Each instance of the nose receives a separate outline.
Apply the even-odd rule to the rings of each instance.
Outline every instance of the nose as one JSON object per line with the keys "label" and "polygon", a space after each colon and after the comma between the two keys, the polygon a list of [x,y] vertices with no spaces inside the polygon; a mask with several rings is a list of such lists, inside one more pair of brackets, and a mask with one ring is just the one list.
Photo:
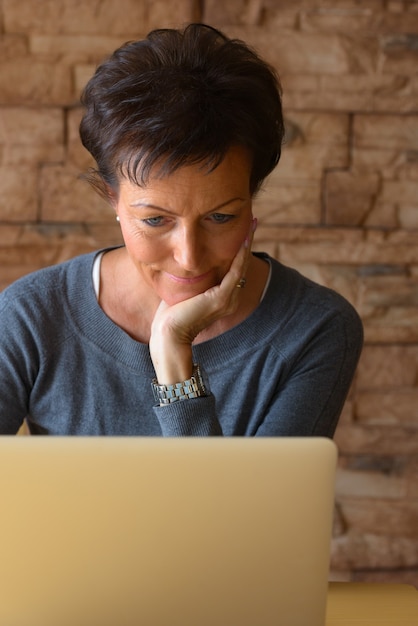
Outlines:
{"label": "nose", "polygon": [[194,271],[199,268],[204,246],[203,245],[202,238],[199,236],[198,229],[193,227],[184,227],[177,230],[173,244],[173,255],[175,260],[179,267],[186,271]]}

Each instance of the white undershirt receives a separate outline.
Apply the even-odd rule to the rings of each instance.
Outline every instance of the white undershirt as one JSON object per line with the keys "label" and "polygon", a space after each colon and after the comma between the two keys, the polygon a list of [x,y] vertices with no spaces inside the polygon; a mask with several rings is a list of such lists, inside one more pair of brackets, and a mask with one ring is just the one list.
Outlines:
{"label": "white undershirt", "polygon": [[[101,263],[104,252],[105,251],[101,251],[96,257],[93,264],[92,273],[93,284],[95,293],[97,299],[99,299],[100,289],[100,273]],[[262,301],[265,295],[269,285],[271,277],[272,269],[271,263],[269,263],[269,274],[263,291],[260,299],[260,303]]]}
{"label": "white undershirt", "polygon": [[100,276],[101,262],[104,252],[105,251],[101,251],[96,257],[93,264],[92,273],[93,284],[95,293],[97,299],[99,299],[100,289]]}

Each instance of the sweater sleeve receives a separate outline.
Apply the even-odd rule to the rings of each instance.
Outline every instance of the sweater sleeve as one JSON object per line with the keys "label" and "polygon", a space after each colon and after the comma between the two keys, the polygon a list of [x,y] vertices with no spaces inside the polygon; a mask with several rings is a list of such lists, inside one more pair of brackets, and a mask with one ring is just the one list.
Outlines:
{"label": "sweater sleeve", "polygon": [[28,413],[28,408],[30,392],[33,382],[33,375],[36,359],[36,352],[28,329],[22,318],[16,310],[11,307],[7,306],[7,299],[4,291],[0,296],[0,434],[15,434],[19,429]]}
{"label": "sweater sleeve", "polygon": [[255,434],[259,436],[323,436],[332,437],[334,433],[352,382],[361,351],[363,340],[363,329],[360,319],[354,310],[347,310],[345,315],[337,314],[317,329],[295,360],[288,367],[286,375],[276,386]]}
{"label": "sweater sleeve", "polygon": [[[334,310],[328,307],[326,315],[320,314],[312,307],[303,313],[304,323],[297,323],[293,315],[294,324],[275,339],[273,335],[261,342],[248,340],[244,348],[230,351],[225,361],[226,351],[219,353],[216,365],[209,372],[209,384],[213,394],[203,398],[181,401],[162,407],[153,407],[164,436],[333,436],[353,378],[362,347],[363,333],[361,320],[353,308],[337,297]],[[205,370],[205,346],[198,350]],[[246,342],[242,336],[242,346]]]}
{"label": "sweater sleeve", "polygon": [[160,424],[163,436],[194,436],[198,437],[211,436],[222,436],[222,429],[216,415],[215,404],[215,397],[211,393],[208,396],[181,401],[176,402],[166,406],[157,406],[153,408]]}

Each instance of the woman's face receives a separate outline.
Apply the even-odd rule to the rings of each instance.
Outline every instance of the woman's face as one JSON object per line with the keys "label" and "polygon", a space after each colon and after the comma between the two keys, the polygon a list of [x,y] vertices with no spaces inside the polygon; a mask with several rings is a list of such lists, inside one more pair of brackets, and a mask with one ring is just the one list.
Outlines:
{"label": "woman's face", "polygon": [[139,186],[123,178],[120,183],[119,194],[115,205],[128,255],[135,270],[156,294],[169,305],[182,301],[204,291],[220,282],[229,269],[233,259],[249,233],[252,217],[252,206],[250,190],[251,161],[246,149],[237,147],[229,150],[225,158],[215,170],[209,173],[198,165],[186,166],[163,178],[151,177],[146,186]]}

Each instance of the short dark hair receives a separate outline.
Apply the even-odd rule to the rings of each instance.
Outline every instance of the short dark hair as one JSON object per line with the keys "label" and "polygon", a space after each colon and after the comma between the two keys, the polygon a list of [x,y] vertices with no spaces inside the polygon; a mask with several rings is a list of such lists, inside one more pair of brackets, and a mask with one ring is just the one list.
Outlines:
{"label": "short dark hair", "polygon": [[201,163],[211,170],[219,164],[230,147],[238,145],[248,148],[252,156],[251,192],[255,193],[279,161],[284,132],[280,82],[274,69],[243,41],[229,38],[211,26],[195,23],[181,29],[158,29],[150,32],[145,39],[126,43],[101,64],[87,84],[82,95],[85,113],[80,125],[80,135],[83,144],[95,159],[97,167],[86,176],[99,190],[108,185],[116,191],[121,174],[139,185],[146,184],[152,168],[158,166],[160,175],[171,173],[181,166]]}

